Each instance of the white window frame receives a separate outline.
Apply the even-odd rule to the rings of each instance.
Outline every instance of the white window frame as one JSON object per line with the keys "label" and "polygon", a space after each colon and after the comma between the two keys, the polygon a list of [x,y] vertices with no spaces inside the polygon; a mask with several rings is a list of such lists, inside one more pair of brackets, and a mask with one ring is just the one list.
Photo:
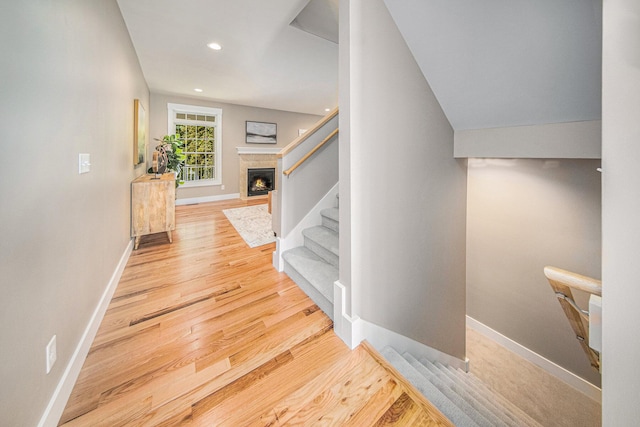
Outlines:
{"label": "white window frame", "polygon": [[206,179],[194,181],[185,181],[182,187],[194,187],[218,185],[222,185],[222,109],[218,108],[206,107],[171,103],[167,103],[168,113],[168,134],[172,135],[176,133],[176,113],[200,114],[216,116],[215,124],[212,126],[216,128],[215,149],[214,150],[215,161],[214,163],[216,179]]}

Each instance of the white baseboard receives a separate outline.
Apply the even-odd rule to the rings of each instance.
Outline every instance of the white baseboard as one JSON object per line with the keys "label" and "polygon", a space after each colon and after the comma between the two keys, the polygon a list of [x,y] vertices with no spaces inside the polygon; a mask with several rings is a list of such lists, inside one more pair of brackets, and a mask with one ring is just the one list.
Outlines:
{"label": "white baseboard", "polygon": [[230,194],[226,194],[214,196],[206,196],[202,197],[188,198],[176,199],[175,203],[177,206],[194,204],[219,201],[241,198],[239,193],[232,193]]}
{"label": "white baseboard", "polygon": [[364,320],[356,316],[347,316],[345,307],[346,288],[337,280],[334,284],[334,331],[351,349],[355,348],[361,341],[366,340],[379,351],[387,345],[392,347],[400,353],[408,352],[418,359],[423,357],[433,362],[438,362],[468,371],[468,360],[462,360],[407,337]]}
{"label": "white baseboard", "polygon": [[115,269],[103,293],[67,366],[37,426],[41,427],[57,426],[91,346],[113,295],[117,287],[134,245],[134,241],[130,240]]}
{"label": "white baseboard", "polygon": [[472,329],[539,367],[560,380],[576,389],[592,399],[600,403],[602,402],[602,394],[601,389],[562,367],[516,342],[467,315],[466,320],[467,326]]}

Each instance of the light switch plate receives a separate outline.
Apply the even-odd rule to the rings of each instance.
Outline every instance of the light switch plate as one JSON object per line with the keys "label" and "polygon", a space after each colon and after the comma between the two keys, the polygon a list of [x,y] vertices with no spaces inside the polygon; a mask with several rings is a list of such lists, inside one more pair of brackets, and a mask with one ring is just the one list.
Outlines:
{"label": "light switch plate", "polygon": [[79,174],[87,173],[90,172],[91,163],[90,162],[90,154],[86,153],[80,153],[79,156]]}

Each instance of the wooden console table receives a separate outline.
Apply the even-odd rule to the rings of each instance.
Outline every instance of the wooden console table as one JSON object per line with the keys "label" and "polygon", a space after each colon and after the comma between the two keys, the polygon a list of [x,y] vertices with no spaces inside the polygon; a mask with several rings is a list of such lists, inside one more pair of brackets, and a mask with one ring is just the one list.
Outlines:
{"label": "wooden console table", "polygon": [[132,227],[131,236],[135,238],[134,250],[138,248],[141,236],[162,232],[166,232],[170,243],[172,242],[172,232],[175,228],[175,175],[171,173],[166,173],[157,178],[152,174],[143,175],[132,182],[131,194],[132,200],[131,207]]}

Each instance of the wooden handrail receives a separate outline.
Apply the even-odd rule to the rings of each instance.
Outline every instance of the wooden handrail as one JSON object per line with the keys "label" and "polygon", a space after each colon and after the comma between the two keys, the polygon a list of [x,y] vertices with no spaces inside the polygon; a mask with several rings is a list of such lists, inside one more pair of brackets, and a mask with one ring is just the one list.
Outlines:
{"label": "wooden handrail", "polygon": [[303,134],[298,137],[285,147],[277,154],[277,158],[281,158],[290,152],[305,141],[339,113],[339,111],[337,107],[329,113],[319,121],[310,129],[309,129]]}
{"label": "wooden handrail", "polygon": [[564,283],[569,287],[599,296],[602,296],[602,282],[598,280],[554,267],[546,266],[544,269],[544,274],[548,279]]}
{"label": "wooden handrail", "polygon": [[584,317],[588,325],[588,314],[579,308],[575,302],[571,290],[572,288],[586,292],[598,296],[602,296],[602,285],[601,281],[554,267],[548,266],[544,268],[544,273],[556,295],[561,306],[575,334],[587,356],[590,362],[592,367],[599,370],[600,366],[599,353],[589,347],[589,342],[588,327],[585,326],[581,317]]}
{"label": "wooden handrail", "polygon": [[303,163],[308,159],[325,144],[335,136],[339,131],[339,129],[335,129],[325,138],[304,156],[288,169],[282,172],[285,176],[289,175]]}

